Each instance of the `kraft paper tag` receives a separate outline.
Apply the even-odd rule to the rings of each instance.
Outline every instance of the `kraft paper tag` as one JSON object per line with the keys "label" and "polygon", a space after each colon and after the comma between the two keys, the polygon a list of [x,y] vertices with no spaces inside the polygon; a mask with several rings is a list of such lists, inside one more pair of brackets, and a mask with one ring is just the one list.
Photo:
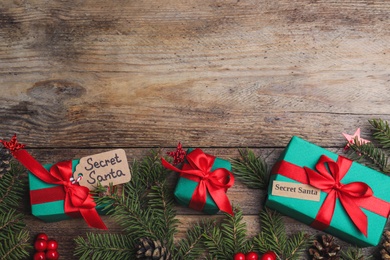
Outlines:
{"label": "kraft paper tag", "polygon": [[273,181],[272,190],[272,195],[284,197],[294,198],[306,200],[316,201],[320,201],[320,196],[321,190],[317,189],[312,186],[305,184],[294,183],[277,181]]}
{"label": "kraft paper tag", "polygon": [[126,155],[124,149],[119,149],[80,158],[79,164],[76,167],[73,177],[76,181],[80,176],[82,176],[79,184],[88,188],[92,191],[99,183],[104,186],[108,186],[111,182],[114,185],[125,183],[130,181],[131,177],[130,171]]}

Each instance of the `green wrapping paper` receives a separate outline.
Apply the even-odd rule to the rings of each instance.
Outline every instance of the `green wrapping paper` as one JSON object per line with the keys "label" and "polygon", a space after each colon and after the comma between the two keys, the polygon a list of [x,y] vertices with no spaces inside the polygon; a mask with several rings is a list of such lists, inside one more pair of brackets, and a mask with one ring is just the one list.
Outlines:
{"label": "green wrapping paper", "polygon": [[[283,161],[294,165],[300,168],[307,167],[314,170],[321,156],[324,155],[335,161],[338,161],[338,155],[304,140],[294,136],[274,167],[271,175],[266,206],[280,212],[306,224],[312,225],[328,194],[329,193],[318,190],[318,201],[306,199],[312,195],[304,194],[305,199],[294,197],[296,194],[301,193],[302,189],[284,188],[287,193],[291,192],[292,196],[280,195],[275,195],[277,189],[281,190],[284,184],[291,185],[300,185],[299,179],[303,176],[296,176],[305,172],[299,171],[286,174],[283,173],[280,166]],[[360,207],[363,212],[367,217],[367,237],[360,231],[352,221],[339,199],[337,197],[333,215],[329,225],[324,231],[357,246],[375,246],[379,243],[384,228],[386,224],[389,211],[390,194],[387,187],[389,187],[390,181],[389,177],[372,169],[357,163],[353,162],[345,175],[339,182],[344,185],[356,182],[362,182],[368,185],[372,189],[374,197],[383,203],[382,215],[378,214],[366,208]],[[371,205],[374,211],[375,211],[375,205]],[[313,195],[317,191],[311,191]],[[291,178],[284,176],[289,175]],[[279,184],[277,188],[275,184]]]}
{"label": "green wrapping paper", "polygon": [[[195,181],[188,179],[184,177],[179,177],[177,184],[174,191],[174,197],[177,202],[181,205],[188,207],[194,192],[199,183]],[[206,202],[202,211],[208,214],[216,214],[220,210],[207,190]],[[211,172],[219,168],[223,168],[231,172],[231,164],[229,161],[216,157],[212,166]],[[186,152],[189,153],[195,149],[190,149]]]}
{"label": "green wrapping paper", "polygon": [[[35,175],[30,172],[28,172],[31,206],[32,214],[38,218],[46,222],[55,222],[72,218],[73,217],[81,217],[77,212],[69,212],[67,215],[64,210],[64,203],[65,193],[61,185],[51,184],[45,182],[36,177]],[[72,160],[72,171],[75,171],[76,167],[79,163],[79,160]],[[101,205],[95,208],[99,214],[105,214]],[[44,201],[38,197],[38,193],[45,194]],[[51,168],[52,164],[47,164],[43,167],[48,170]]]}

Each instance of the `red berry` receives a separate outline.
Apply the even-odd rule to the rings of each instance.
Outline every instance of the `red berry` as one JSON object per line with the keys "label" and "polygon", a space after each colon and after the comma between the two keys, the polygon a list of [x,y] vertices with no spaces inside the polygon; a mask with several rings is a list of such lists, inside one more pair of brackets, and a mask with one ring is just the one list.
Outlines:
{"label": "red berry", "polygon": [[56,240],[51,239],[47,241],[47,250],[56,250],[58,248],[58,244]]}
{"label": "red berry", "polygon": [[33,260],[46,260],[46,256],[44,251],[43,253],[42,251],[40,252],[36,252],[34,255]]}
{"label": "red berry", "polygon": [[40,233],[36,236],[36,240],[40,239],[47,240],[48,240],[48,238],[47,234],[43,233]]}
{"label": "red berry", "polygon": [[260,259],[261,260],[275,260],[277,259],[277,255],[272,251],[268,251],[264,253]]}
{"label": "red berry", "polygon": [[45,251],[47,247],[47,241],[42,239],[37,239],[34,244],[34,247],[36,251]]}
{"label": "red berry", "polygon": [[234,259],[232,260],[245,260],[245,254],[241,252],[239,252],[234,255]]}
{"label": "red berry", "polygon": [[49,250],[47,251],[46,252],[46,259],[51,260],[57,260],[59,257],[59,255],[57,251],[55,250]]}
{"label": "red berry", "polygon": [[248,252],[245,256],[245,260],[258,260],[259,258],[257,253],[253,252]]}

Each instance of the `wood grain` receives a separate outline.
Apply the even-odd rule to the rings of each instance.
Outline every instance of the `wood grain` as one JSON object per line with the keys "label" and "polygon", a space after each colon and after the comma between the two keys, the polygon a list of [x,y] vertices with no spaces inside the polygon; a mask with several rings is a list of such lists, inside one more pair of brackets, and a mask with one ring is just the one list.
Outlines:
{"label": "wood grain", "polygon": [[[341,153],[345,142],[341,132],[353,133],[360,126],[364,139],[372,136],[368,120],[374,118],[390,119],[389,57],[390,53],[390,2],[383,0],[351,0],[329,1],[321,0],[273,1],[267,0],[131,1],[77,0],[73,1],[5,0],[0,5],[0,138],[10,138],[14,132],[40,162],[49,163],[76,158],[118,147],[125,148],[129,159],[141,159],[152,148],[173,148],[179,140],[187,147],[199,147],[222,158],[234,158],[238,156],[237,148],[251,147],[272,165],[293,134],[297,135],[326,148]],[[73,259],[74,237],[90,231],[80,219],[47,224],[28,216],[28,225],[33,234],[45,230],[49,233],[62,234],[56,239],[60,242],[62,259]],[[262,208],[265,192],[249,190],[239,182],[228,192],[231,200],[242,207],[251,232],[258,230],[257,212]],[[205,217],[190,210],[178,207],[178,216],[182,221],[179,238],[190,222]],[[313,234],[317,232],[286,217],[287,228],[292,231],[304,229]],[[106,219],[114,232],[121,230],[111,220]],[[371,247],[365,252],[375,252]]]}

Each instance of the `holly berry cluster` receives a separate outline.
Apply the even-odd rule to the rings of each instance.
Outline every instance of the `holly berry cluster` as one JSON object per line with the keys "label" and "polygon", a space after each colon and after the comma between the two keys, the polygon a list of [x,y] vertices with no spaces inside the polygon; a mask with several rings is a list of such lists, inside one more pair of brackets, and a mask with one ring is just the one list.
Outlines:
{"label": "holly berry cluster", "polygon": [[272,251],[266,251],[259,259],[259,255],[255,252],[249,252],[245,254],[241,252],[236,253],[233,260],[275,260],[277,259],[277,255]]}
{"label": "holly berry cluster", "polygon": [[33,258],[35,260],[56,260],[59,258],[59,254],[57,250],[58,246],[58,245],[57,241],[53,239],[49,239],[48,236],[44,233],[39,233],[36,238],[35,242],[34,243],[34,248],[36,251]]}

